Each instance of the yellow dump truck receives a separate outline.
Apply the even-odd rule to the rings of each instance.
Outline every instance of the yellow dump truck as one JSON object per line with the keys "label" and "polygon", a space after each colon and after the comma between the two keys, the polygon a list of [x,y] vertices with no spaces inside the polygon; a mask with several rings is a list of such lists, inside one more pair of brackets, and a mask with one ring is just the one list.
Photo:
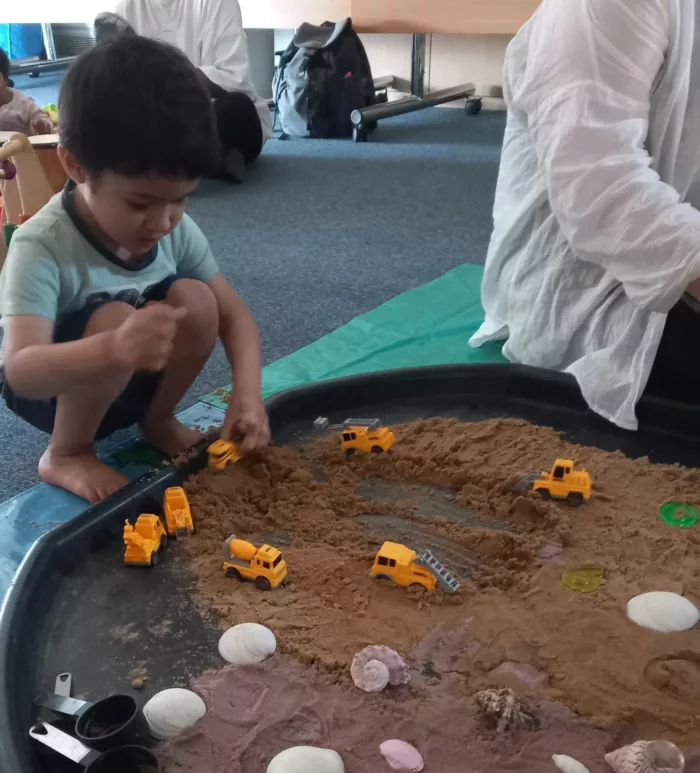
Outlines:
{"label": "yellow dump truck", "polygon": [[158,516],[150,514],[141,514],[133,525],[127,520],[124,527],[123,534],[124,543],[126,547],[124,558],[124,563],[128,565],[141,566],[155,566],[158,562],[158,553],[161,547],[167,543],[167,537],[161,520]]}
{"label": "yellow dump truck", "polygon": [[575,470],[573,461],[566,459],[556,459],[550,472],[543,472],[532,479],[532,490],[539,492],[543,498],[565,499],[569,505],[577,507],[590,498],[591,494],[591,479],[589,474],[585,469]]}
{"label": "yellow dump truck", "polygon": [[194,526],[189,503],[184,489],[180,487],[173,487],[165,489],[163,507],[165,518],[167,532],[169,536],[173,536],[177,539],[181,537],[187,537],[194,532]]}
{"label": "yellow dump truck", "polygon": [[235,535],[231,535],[224,543],[223,549],[224,559],[223,568],[227,577],[254,582],[257,588],[261,590],[269,590],[280,586],[285,580],[287,576],[287,566],[278,548],[265,544],[259,548],[245,540],[238,539]]}
{"label": "yellow dump truck", "polygon": [[418,554],[413,550],[401,544],[387,541],[383,543],[375,558],[370,574],[372,578],[390,580],[403,587],[421,586],[430,591],[434,590],[437,584],[451,594],[459,590],[460,584],[435,557],[429,550],[423,550]]}
{"label": "yellow dump truck", "polygon": [[208,465],[211,470],[218,471],[224,470],[227,466],[241,460],[241,454],[238,445],[230,441],[220,439],[211,444],[208,448]]}
{"label": "yellow dump truck", "polygon": [[395,443],[395,435],[389,428],[382,426],[379,419],[357,419],[351,418],[347,419],[341,424],[331,425],[326,417],[319,417],[314,422],[315,431],[340,430],[340,444],[346,455],[351,455],[358,451],[364,453],[381,453],[389,451]]}

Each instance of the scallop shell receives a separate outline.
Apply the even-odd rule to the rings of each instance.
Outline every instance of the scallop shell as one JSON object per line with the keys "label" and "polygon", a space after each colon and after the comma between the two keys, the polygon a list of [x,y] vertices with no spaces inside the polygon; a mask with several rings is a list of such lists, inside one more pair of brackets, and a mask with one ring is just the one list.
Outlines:
{"label": "scallop shell", "polygon": [[405,684],[410,681],[409,669],[402,657],[396,651],[384,646],[368,646],[354,656],[351,667],[351,676],[356,686],[361,689],[368,692],[379,691],[384,688],[375,686],[382,680],[384,671],[374,662],[382,663],[388,671],[388,684],[395,686]]}
{"label": "scallop shell", "polygon": [[604,755],[609,766],[617,773],[683,773],[685,766],[685,760],[681,750],[669,741],[639,741]]}
{"label": "scallop shell", "polygon": [[656,591],[636,596],[627,603],[627,616],[630,620],[643,627],[660,632],[671,632],[687,630],[695,626],[700,618],[700,612],[688,599],[675,593]]}
{"label": "scallop shell", "polygon": [[393,770],[404,771],[408,771],[411,773],[418,773],[424,769],[424,760],[418,751],[411,745],[401,740],[393,739],[383,742],[380,746],[380,751],[382,755]]}
{"label": "scallop shell", "polygon": [[564,773],[590,773],[589,769],[579,761],[567,755],[560,755],[556,754],[552,756],[553,763]]}
{"label": "scallop shell", "polygon": [[234,665],[252,665],[260,663],[276,651],[276,639],[274,633],[266,627],[255,623],[244,623],[231,627],[221,636],[218,647],[219,652],[224,660]]}
{"label": "scallop shell", "polygon": [[267,773],[344,773],[345,769],[342,759],[335,751],[307,746],[296,746],[283,751],[272,759],[267,768]]}
{"label": "scallop shell", "polygon": [[183,731],[197,723],[206,713],[206,705],[200,696],[190,690],[179,688],[170,688],[162,691],[154,695],[145,705],[143,711],[149,726],[151,735],[158,740],[162,740],[175,737]]}

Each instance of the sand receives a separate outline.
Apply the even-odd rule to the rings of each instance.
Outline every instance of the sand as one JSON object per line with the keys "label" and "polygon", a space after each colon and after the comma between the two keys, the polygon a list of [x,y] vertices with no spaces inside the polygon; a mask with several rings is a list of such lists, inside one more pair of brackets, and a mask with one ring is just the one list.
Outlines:
{"label": "sand", "polygon": [[[700,527],[676,530],[659,520],[658,506],[672,499],[700,505],[700,471],[659,465],[569,443],[554,431],[518,420],[495,420],[471,424],[437,419],[396,427],[397,443],[390,455],[344,457],[331,436],[300,449],[276,448],[265,460],[240,463],[221,474],[202,473],[186,484],[198,530],[188,544],[200,606],[220,614],[222,627],[247,621],[266,624],[277,634],[280,654],[260,667],[202,676],[194,685],[210,706],[235,705],[234,715],[213,709],[193,733],[169,748],[167,770],[262,771],[275,751],[297,743],[324,744],[342,753],[348,773],[385,769],[375,747],[389,736],[415,743],[435,771],[540,770],[553,752],[578,756],[593,772],[601,769],[602,752],[638,738],[667,738],[688,750],[700,745],[700,633],[659,634],[639,628],[625,618],[625,604],[633,595],[650,590],[672,590],[700,603]],[[463,583],[457,595],[402,589],[367,577],[377,547],[387,538],[435,550]],[[231,534],[280,546],[289,567],[290,584],[267,594],[223,577],[220,545]],[[591,473],[595,487],[591,500],[580,508],[512,491],[512,482],[531,469],[548,469],[557,456],[572,458]],[[413,665],[415,677],[410,686],[367,697],[348,681],[352,654],[368,644],[384,644],[397,650]],[[473,693],[489,686],[508,686],[534,707],[543,729],[498,740],[478,724]],[[577,594],[562,586],[562,570],[592,564],[605,568],[604,584],[595,594]],[[202,754],[210,760],[207,769],[194,766]],[[232,715],[235,729],[224,730]]]}

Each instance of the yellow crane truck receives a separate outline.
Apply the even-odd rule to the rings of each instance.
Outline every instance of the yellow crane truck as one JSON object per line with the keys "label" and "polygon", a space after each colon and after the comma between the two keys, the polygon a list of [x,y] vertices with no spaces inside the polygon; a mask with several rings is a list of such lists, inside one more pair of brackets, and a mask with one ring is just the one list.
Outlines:
{"label": "yellow crane truck", "polygon": [[460,584],[435,557],[430,550],[425,549],[417,553],[413,550],[401,544],[388,541],[383,543],[376,555],[370,574],[371,578],[391,580],[398,585],[405,587],[421,586],[432,592],[438,584],[449,593],[454,593],[459,589]]}
{"label": "yellow crane truck", "polygon": [[124,527],[123,534],[124,543],[126,547],[124,558],[124,563],[128,565],[141,566],[155,566],[158,562],[158,552],[167,542],[167,537],[161,520],[158,516],[150,514],[141,514],[133,525],[127,520]]}
{"label": "yellow crane truck", "polygon": [[227,577],[243,580],[252,581],[259,590],[268,590],[279,587],[287,578],[287,566],[280,551],[276,548],[266,544],[258,548],[250,542],[243,540],[232,535],[224,542],[223,549],[224,559],[223,568]]}

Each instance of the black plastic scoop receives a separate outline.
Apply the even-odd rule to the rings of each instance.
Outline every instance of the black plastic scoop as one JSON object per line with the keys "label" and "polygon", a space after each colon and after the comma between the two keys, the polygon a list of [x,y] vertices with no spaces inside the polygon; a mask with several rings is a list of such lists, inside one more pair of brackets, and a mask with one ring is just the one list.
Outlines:
{"label": "black plastic scoop", "polygon": [[76,736],[86,746],[103,751],[114,747],[147,743],[149,738],[149,725],[142,711],[134,699],[127,695],[113,695],[93,703],[63,696],[47,693],[36,698],[34,704],[65,715],[77,718],[75,729]]}
{"label": "black plastic scoop", "polygon": [[30,728],[29,735],[33,739],[85,768],[85,773],[160,773],[161,766],[154,754],[146,748],[134,745],[127,745],[112,748],[104,752],[100,752],[85,745],[75,738],[48,723],[40,722]]}

